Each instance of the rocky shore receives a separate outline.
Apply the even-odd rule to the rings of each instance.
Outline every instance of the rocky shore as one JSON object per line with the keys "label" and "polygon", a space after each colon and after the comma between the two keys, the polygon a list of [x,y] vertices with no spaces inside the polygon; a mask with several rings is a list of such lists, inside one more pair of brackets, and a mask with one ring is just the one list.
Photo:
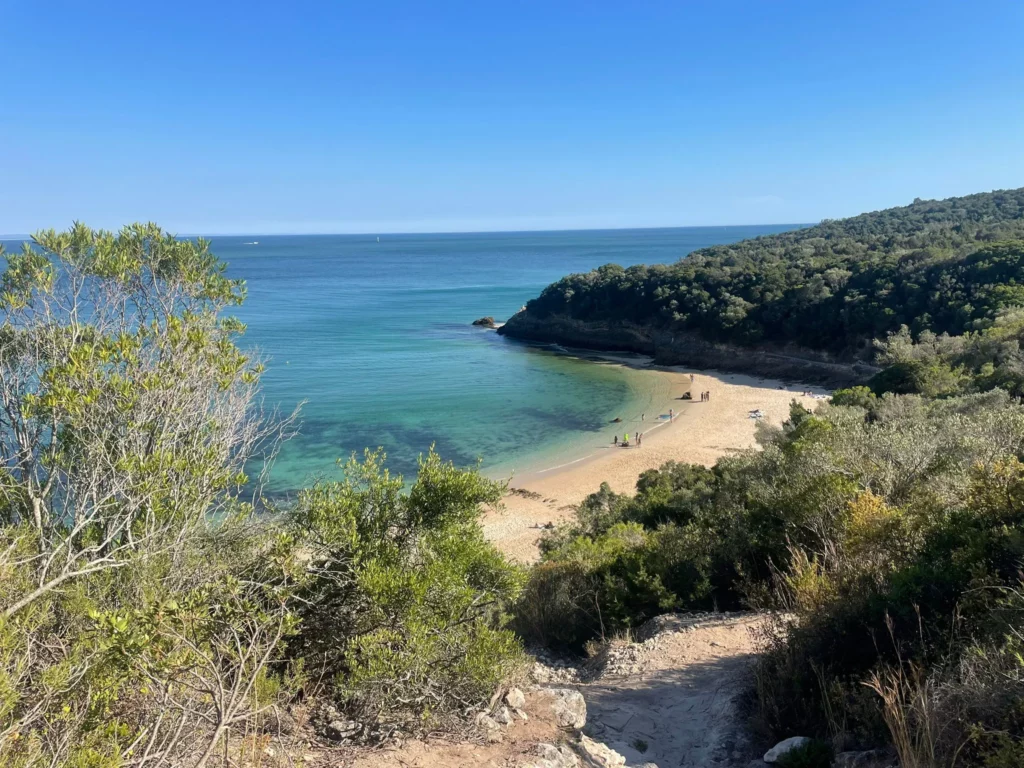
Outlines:
{"label": "rocky shore", "polygon": [[815,383],[834,388],[863,383],[880,369],[863,362],[837,360],[823,353],[797,347],[745,347],[708,341],[693,333],[676,333],[625,323],[587,323],[564,316],[536,317],[525,310],[516,314],[497,330],[499,334],[515,339],[544,342],[602,351],[624,351],[649,355],[660,365],[683,365],[701,368],[740,372],[779,379]]}

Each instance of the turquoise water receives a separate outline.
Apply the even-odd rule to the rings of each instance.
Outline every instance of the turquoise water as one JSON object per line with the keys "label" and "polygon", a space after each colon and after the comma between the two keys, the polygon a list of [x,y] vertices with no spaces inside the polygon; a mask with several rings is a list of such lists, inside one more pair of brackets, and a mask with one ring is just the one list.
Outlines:
{"label": "turquoise water", "polygon": [[558,277],[612,262],[623,264],[671,262],[700,247],[787,229],[781,226],[529,233],[422,235],[352,236],[213,237],[213,251],[229,263],[229,274],[247,280],[249,298],[238,314],[248,325],[245,343],[258,346],[269,359],[263,383],[267,403],[289,409],[304,399],[301,433],[284,447],[271,478],[271,491],[287,492],[335,469],[335,460],[367,447],[383,446],[392,469],[410,475],[418,455],[434,443],[443,456],[465,466],[482,457],[485,468],[497,471],[529,469],[563,445],[583,439],[605,427],[609,418],[645,393],[635,371],[583,361],[548,348],[524,345],[469,325],[484,314],[503,320]]}
{"label": "turquoise water", "polygon": [[768,226],[490,234],[403,235],[365,236],[213,236],[213,251],[229,264],[229,274],[248,281],[248,302],[236,313],[249,326],[242,345],[258,347],[269,363],[262,385],[267,404],[289,411],[303,400],[301,433],[284,446],[271,477],[270,491],[286,494],[323,475],[336,474],[335,461],[365,447],[384,447],[392,470],[411,476],[418,456],[434,443],[443,456],[465,466],[480,458],[492,475],[534,469],[565,459],[559,452],[592,439],[604,443],[609,418],[633,407],[639,413],[650,394],[643,372],[581,360],[548,347],[524,345],[469,325],[484,314],[503,321],[548,284],[569,273],[585,271],[609,262],[624,264],[674,262],[694,249],[791,228]]}

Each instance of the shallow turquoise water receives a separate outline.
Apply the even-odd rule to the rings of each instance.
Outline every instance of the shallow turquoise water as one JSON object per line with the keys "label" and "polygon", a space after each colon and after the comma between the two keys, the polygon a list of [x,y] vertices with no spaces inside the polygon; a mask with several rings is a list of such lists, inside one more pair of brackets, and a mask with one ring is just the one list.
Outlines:
{"label": "shallow turquoise water", "polygon": [[568,273],[584,271],[609,262],[624,264],[671,262],[697,248],[786,229],[780,226],[572,232],[381,236],[332,236],[214,237],[212,250],[229,264],[229,274],[246,279],[250,297],[238,314],[250,327],[244,342],[258,346],[270,360],[263,384],[267,402],[289,409],[304,399],[301,434],[285,446],[272,474],[271,491],[287,492],[335,469],[335,461],[365,447],[383,446],[393,470],[411,475],[418,455],[434,443],[443,456],[465,465],[481,457],[486,469],[529,468],[561,446],[593,437],[612,416],[645,394],[635,371],[582,361],[547,348],[524,345],[469,325],[473,319],[488,314],[504,320],[549,283]]}
{"label": "shallow turquoise water", "polygon": [[[269,360],[263,383],[266,404],[289,411],[304,399],[301,433],[284,446],[271,478],[271,492],[288,494],[318,476],[336,474],[335,461],[365,447],[384,447],[393,471],[412,475],[417,457],[434,443],[443,456],[465,466],[480,458],[492,475],[551,466],[567,446],[604,442],[609,418],[633,407],[639,414],[650,394],[643,372],[589,362],[547,348],[520,344],[469,324],[484,314],[504,320],[547,285],[568,273],[585,271],[609,262],[624,264],[674,262],[694,249],[791,228],[766,226],[491,234],[408,235],[368,236],[278,236],[212,237],[213,251],[229,264],[229,275],[247,280],[249,300],[236,312],[249,328],[242,345],[257,346]],[[21,244],[4,242],[10,250]]]}

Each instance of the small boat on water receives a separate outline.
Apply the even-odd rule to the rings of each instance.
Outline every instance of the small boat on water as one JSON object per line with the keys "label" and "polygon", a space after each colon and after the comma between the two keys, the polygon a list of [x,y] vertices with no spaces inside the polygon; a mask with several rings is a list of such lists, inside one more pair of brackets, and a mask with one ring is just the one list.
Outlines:
{"label": "small boat on water", "polygon": [[260,243],[257,241],[254,241],[250,242],[242,243],[245,245],[257,245]]}

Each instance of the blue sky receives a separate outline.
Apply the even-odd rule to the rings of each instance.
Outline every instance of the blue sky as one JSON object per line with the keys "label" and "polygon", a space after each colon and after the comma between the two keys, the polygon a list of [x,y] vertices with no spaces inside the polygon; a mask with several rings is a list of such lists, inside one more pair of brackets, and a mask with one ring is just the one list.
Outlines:
{"label": "blue sky", "polygon": [[288,2],[0,2],[3,62],[0,74],[0,233],[21,233],[78,220],[109,229],[133,220],[154,220],[180,233],[463,231],[808,222],[906,203],[915,197],[937,198],[1024,184],[1024,2],[831,2],[676,0],[672,2]]}

